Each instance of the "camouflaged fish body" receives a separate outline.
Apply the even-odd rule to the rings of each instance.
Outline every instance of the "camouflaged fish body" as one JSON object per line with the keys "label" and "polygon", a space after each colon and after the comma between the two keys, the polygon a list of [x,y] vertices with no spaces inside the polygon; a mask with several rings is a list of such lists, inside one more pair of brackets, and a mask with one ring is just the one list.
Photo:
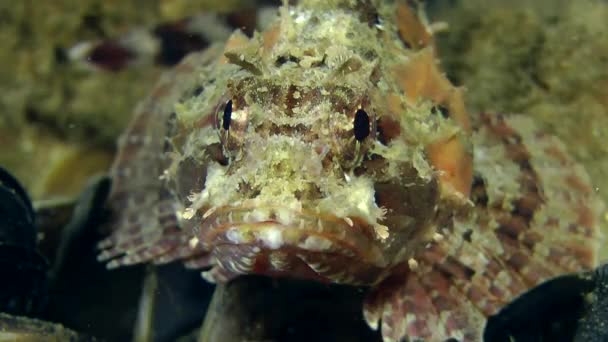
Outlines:
{"label": "camouflaged fish body", "polygon": [[144,262],[164,263],[182,258],[189,267],[207,269],[203,275],[211,281],[225,281],[244,273],[294,277],[373,287],[363,310],[370,326],[381,327],[385,342],[405,338],[441,341],[450,338],[466,341],[480,341],[486,317],[534,284],[561,273],[595,267],[602,205],[595,197],[586,174],[565,152],[564,146],[554,138],[537,132],[529,118],[512,115],[478,115],[470,122],[462,100],[462,90],[451,85],[436,66],[431,28],[416,11],[404,3],[377,3],[373,1],[308,1],[293,7],[282,6],[278,20],[252,39],[235,32],[225,45],[215,45],[203,53],[191,55],[157,84],[150,97],[141,104],[122,142],[113,170],[114,184],[110,202],[116,213],[112,235],[101,243],[101,256],[112,267]]}

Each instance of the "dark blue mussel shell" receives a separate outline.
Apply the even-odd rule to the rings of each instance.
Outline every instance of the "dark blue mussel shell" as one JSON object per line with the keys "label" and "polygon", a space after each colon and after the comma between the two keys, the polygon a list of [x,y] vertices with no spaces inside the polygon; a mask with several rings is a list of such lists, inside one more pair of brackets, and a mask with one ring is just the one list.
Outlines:
{"label": "dark blue mussel shell", "polygon": [[493,342],[528,342],[534,341],[593,342],[608,341],[608,263],[591,272],[585,272],[560,276],[545,282],[530,290],[517,298],[495,315],[489,318],[484,333],[484,341]]}
{"label": "dark blue mussel shell", "polygon": [[25,191],[17,181],[5,170],[0,167],[0,279],[0,312],[22,315],[33,315],[39,313],[44,307],[47,297],[47,274],[48,264],[45,258],[36,249],[36,238],[37,230],[35,224],[35,214],[30,200]]}

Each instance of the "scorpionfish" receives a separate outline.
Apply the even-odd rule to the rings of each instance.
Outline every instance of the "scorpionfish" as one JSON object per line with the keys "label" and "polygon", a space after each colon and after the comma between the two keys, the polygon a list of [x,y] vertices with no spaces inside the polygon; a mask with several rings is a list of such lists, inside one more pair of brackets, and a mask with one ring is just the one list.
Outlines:
{"label": "scorpionfish", "polygon": [[284,2],[274,22],[250,38],[236,30],[226,42],[190,55],[160,80],[147,99],[140,104],[120,146],[112,172],[114,182],[109,204],[115,213],[110,236],[100,243],[100,257],[111,268],[145,262],[165,263],[180,259],[189,267],[202,270],[204,279],[221,283],[243,274],[304,278],[321,282],[370,287],[362,315],[372,328],[381,330],[384,341],[414,340],[435,341],[480,341],[487,318],[530,287],[559,274],[591,269],[597,265],[602,204],[593,191],[588,175],[566,152],[566,147],[555,137],[538,131],[529,116],[498,114],[467,115],[462,88],[452,85],[439,68],[433,40],[434,29],[420,9],[405,1],[355,0],[301,0],[295,5]]}

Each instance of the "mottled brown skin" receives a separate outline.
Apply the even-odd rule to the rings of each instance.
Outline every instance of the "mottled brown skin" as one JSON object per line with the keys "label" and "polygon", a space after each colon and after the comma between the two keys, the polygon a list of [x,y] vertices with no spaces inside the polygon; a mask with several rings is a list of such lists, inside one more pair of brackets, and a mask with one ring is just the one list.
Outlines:
{"label": "mottled brown skin", "polygon": [[484,114],[469,120],[462,99],[462,90],[452,86],[439,70],[434,57],[431,28],[406,3],[387,4],[374,1],[308,1],[280,10],[280,18],[263,33],[249,39],[236,32],[224,46],[213,46],[205,53],[193,55],[161,80],[148,99],[141,104],[123,140],[113,170],[115,184],[110,202],[116,212],[112,235],[101,243],[100,260],[110,260],[109,268],[143,262],[164,263],[182,258],[189,267],[207,269],[202,275],[211,281],[226,281],[242,274],[297,277],[329,282],[373,286],[364,308],[365,318],[373,328],[380,324],[385,342],[407,337],[439,342],[451,337],[464,341],[480,341],[485,318],[531,286],[560,273],[592,268],[596,263],[598,220],[603,205],[597,201],[584,171],[570,159],[557,139],[538,133],[528,118]]}

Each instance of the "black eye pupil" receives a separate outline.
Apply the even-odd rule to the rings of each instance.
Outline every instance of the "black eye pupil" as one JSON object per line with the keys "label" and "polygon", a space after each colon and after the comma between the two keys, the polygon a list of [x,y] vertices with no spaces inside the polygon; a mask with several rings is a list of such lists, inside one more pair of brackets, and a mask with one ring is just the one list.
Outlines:
{"label": "black eye pupil", "polygon": [[229,100],[226,104],[224,108],[223,115],[223,121],[222,126],[224,130],[228,130],[230,127],[231,118],[232,110],[232,100]]}
{"label": "black eye pupil", "polygon": [[450,115],[449,109],[446,107],[442,105],[439,105],[432,108],[431,107],[431,112],[434,114],[441,114],[442,117],[447,119]]}
{"label": "black eye pupil", "polygon": [[358,109],[355,114],[354,121],[354,134],[356,140],[361,141],[365,139],[369,135],[370,131],[370,120],[368,114],[362,109]]}
{"label": "black eye pupil", "polygon": [[205,89],[201,86],[198,86],[194,88],[192,92],[192,96],[196,97],[200,95],[204,90]]}

